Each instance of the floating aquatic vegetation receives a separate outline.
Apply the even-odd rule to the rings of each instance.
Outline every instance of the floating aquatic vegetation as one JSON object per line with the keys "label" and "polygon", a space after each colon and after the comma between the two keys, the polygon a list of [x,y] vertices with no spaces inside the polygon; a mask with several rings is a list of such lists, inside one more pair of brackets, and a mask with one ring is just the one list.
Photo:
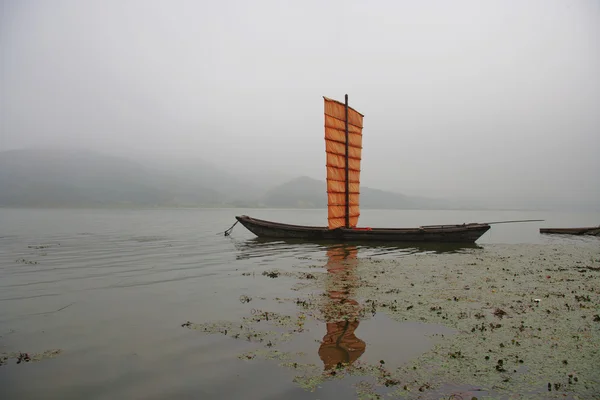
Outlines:
{"label": "floating aquatic vegetation", "polygon": [[[472,255],[449,256],[443,266],[428,265],[431,260],[441,257],[417,256],[411,266],[403,263],[402,270],[389,268],[386,280],[400,286],[397,291],[386,290],[374,293],[362,292],[377,305],[386,303],[391,294],[400,302],[402,293],[410,294],[407,299],[416,297],[429,299],[416,302],[414,308],[402,310],[381,309],[397,320],[421,320],[429,322],[440,322],[459,329],[462,333],[437,345],[432,350],[410,364],[401,368],[406,373],[424,378],[433,377],[435,382],[470,382],[474,384],[488,383],[496,391],[512,393],[521,389],[545,387],[544,378],[551,375],[553,391],[558,387],[561,392],[590,393],[593,386],[599,388],[599,383],[593,372],[594,360],[598,360],[598,332],[586,321],[585,309],[570,302],[565,304],[563,295],[578,287],[589,292],[575,300],[599,304],[598,294],[590,285],[583,289],[583,281],[575,279],[576,270],[572,265],[556,276],[563,293],[556,293],[556,283],[548,284],[528,271],[523,275],[532,277],[524,279],[519,272],[519,262],[512,261],[509,268],[492,269],[499,259],[505,262],[511,257],[496,257],[495,252],[490,251],[482,265],[493,270],[469,270],[467,261]],[[534,300],[525,301],[523,297],[534,294],[549,294],[547,308],[541,309]],[[446,306],[437,306],[445,294],[464,289],[465,286],[479,290],[466,296],[446,296]],[[568,382],[572,366],[578,370],[580,384],[582,375],[586,376],[587,388],[581,384],[577,389],[571,376],[571,388]],[[487,314],[510,322],[496,323],[472,322],[485,319]],[[406,283],[422,275],[417,291]],[[528,251],[512,257],[516,260],[534,258]],[[423,267],[429,267],[427,278],[422,272]],[[443,354],[450,355],[446,361],[439,359]],[[578,358],[574,364],[569,356]],[[460,287],[457,278],[463,276]],[[580,339],[575,339],[572,333],[577,333]],[[438,363],[445,368],[434,368]],[[417,374],[423,368],[427,373]],[[517,273],[520,279],[512,280]],[[361,266],[368,269],[368,262]]]}
{"label": "floating aquatic vegetation", "polygon": [[263,344],[267,347],[271,347],[278,343],[289,341],[292,337],[293,333],[303,332],[306,318],[306,314],[301,312],[294,316],[257,309],[252,309],[249,316],[244,316],[240,322],[224,321],[214,321],[198,324],[188,321],[181,324],[181,327],[196,330],[208,334],[220,334],[237,339]]}
{"label": "floating aquatic vegetation", "polygon": [[299,274],[302,279],[316,279],[316,278],[315,274],[309,273],[301,273]]}
{"label": "floating aquatic vegetation", "polygon": [[0,353],[0,366],[7,364],[9,359],[15,359],[17,364],[33,362],[38,362],[46,359],[50,359],[55,357],[62,353],[62,349],[53,349],[38,353],[28,353],[18,352],[4,353]]}
{"label": "floating aquatic vegetation", "polygon": [[271,278],[277,278],[281,276],[291,277],[304,280],[313,280],[317,279],[318,274],[315,273],[299,272],[282,271],[275,269],[271,270],[263,271],[261,275]]}
{"label": "floating aquatic vegetation", "polygon": [[376,400],[381,399],[382,396],[377,392],[377,386],[371,382],[365,380],[361,380],[361,381],[354,385],[359,400]]}
{"label": "floating aquatic vegetation", "polygon": [[274,271],[265,271],[261,274],[270,278],[277,278],[282,273],[276,270],[272,270]]}
{"label": "floating aquatic vegetation", "polygon": [[20,258],[22,259],[18,259],[14,262],[18,263],[31,265],[35,265],[39,263],[36,261],[28,260],[24,258]]}
{"label": "floating aquatic vegetation", "polygon": [[251,351],[241,354],[237,357],[243,360],[251,360],[257,357],[264,359],[271,360],[281,360],[279,361],[289,360],[292,358],[293,354],[289,352],[284,352],[277,350],[270,350],[258,349],[260,350]]}
{"label": "floating aquatic vegetation", "polygon": [[501,319],[508,314],[503,310],[497,307],[493,313],[495,316]]}
{"label": "floating aquatic vegetation", "polygon": [[[356,260],[341,267],[328,262],[325,272],[311,272],[308,279],[306,274],[284,273],[302,281],[292,287],[298,291],[307,290],[308,295],[280,299],[298,307],[301,313],[286,315],[258,309],[238,323],[220,324],[219,328],[203,326],[206,332],[222,332],[227,325],[237,334],[245,332],[258,334],[269,351],[276,351],[283,340],[290,340],[303,331],[307,318],[343,327],[381,312],[398,321],[417,321],[442,324],[458,330],[457,335],[443,337],[428,351],[405,364],[390,366],[384,361],[374,365],[357,360],[349,363],[338,363],[327,369],[310,364],[303,364],[293,353],[280,365],[295,372],[294,382],[307,390],[314,390],[326,380],[355,376],[375,378],[373,382],[359,384],[356,389],[359,396],[381,396],[381,388],[395,388],[384,397],[414,397],[436,393],[441,398],[456,397],[455,392],[444,391],[447,383],[466,389],[459,393],[483,392],[506,396],[518,395],[533,398],[589,397],[600,391],[600,378],[596,372],[600,357],[600,274],[595,273],[597,267],[581,268],[597,259],[600,250],[590,247],[534,245],[495,245],[451,254],[420,254],[404,257],[400,260]],[[245,355],[246,359],[263,358],[284,354],[252,352]],[[266,324],[266,330],[258,329]]]}
{"label": "floating aquatic vegetation", "polygon": [[252,299],[250,296],[245,295],[241,295],[239,299],[241,303],[248,303],[253,300]]}

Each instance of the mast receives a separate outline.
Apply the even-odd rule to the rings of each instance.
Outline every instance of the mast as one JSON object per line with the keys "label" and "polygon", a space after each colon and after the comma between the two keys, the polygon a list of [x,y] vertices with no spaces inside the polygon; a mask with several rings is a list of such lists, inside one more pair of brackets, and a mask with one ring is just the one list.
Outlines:
{"label": "mast", "polygon": [[345,94],[345,227],[350,229],[350,223],[349,200],[349,144],[348,121],[348,96],[349,95]]}

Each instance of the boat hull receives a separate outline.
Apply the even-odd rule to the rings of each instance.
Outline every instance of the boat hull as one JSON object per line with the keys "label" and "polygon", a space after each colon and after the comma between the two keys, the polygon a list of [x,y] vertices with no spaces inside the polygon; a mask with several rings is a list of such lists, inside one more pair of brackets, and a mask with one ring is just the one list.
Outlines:
{"label": "boat hull", "polygon": [[540,228],[540,233],[547,234],[552,234],[575,235],[581,235],[600,236],[600,226],[596,227],[591,227],[569,228]]}
{"label": "boat hull", "polygon": [[377,242],[416,242],[473,243],[491,228],[489,224],[475,224],[426,226],[415,228],[367,228],[351,229],[341,228],[333,230],[323,227],[292,225],[257,219],[244,215],[235,217],[245,227],[257,236],[263,238],[286,239],[302,239],[316,241],[328,240],[360,242],[370,241]]}

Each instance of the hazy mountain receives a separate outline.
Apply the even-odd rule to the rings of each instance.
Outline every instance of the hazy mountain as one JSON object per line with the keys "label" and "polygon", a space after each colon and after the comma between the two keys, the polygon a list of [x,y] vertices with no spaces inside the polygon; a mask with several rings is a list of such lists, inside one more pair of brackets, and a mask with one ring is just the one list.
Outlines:
{"label": "hazy mountain", "polygon": [[[260,201],[267,207],[278,207],[323,208],[327,207],[326,182],[306,177],[300,177],[270,189]],[[442,200],[414,197],[361,186],[360,204],[362,208],[381,209],[428,209],[443,208],[449,206],[446,201]]]}
{"label": "hazy mountain", "polygon": [[[270,185],[261,184],[246,176],[238,174],[231,173],[221,166],[212,164],[201,159],[193,158],[182,158],[172,157],[166,158],[158,156],[156,157],[137,158],[140,162],[151,174],[164,175],[184,186],[191,188],[209,188],[219,193],[221,202],[233,203],[242,199],[245,201],[254,201],[261,197],[270,186]],[[227,162],[226,158],[223,162]]]}
{"label": "hazy mountain", "polygon": [[[0,152],[0,206],[59,206],[66,207],[136,205],[143,206],[230,206],[251,207],[255,206],[282,207],[323,208],[327,206],[325,182],[306,177],[293,179],[268,190],[266,178],[254,180],[248,176],[238,176],[201,160],[187,159],[142,159],[138,162],[121,157],[110,156],[86,150],[29,149]],[[433,200],[416,198],[366,187],[361,187],[361,206],[367,208],[435,208],[443,205]]]}
{"label": "hazy mountain", "polygon": [[168,173],[150,169],[139,164],[123,158],[108,156],[85,150],[67,150],[29,149],[0,152],[0,205],[7,206],[94,206],[117,205],[137,205],[152,206],[213,204],[223,202],[225,197],[216,190],[203,186],[198,182],[177,179]]}
{"label": "hazy mountain", "polygon": [[[138,158],[134,161],[124,157],[116,157],[85,150],[46,149],[15,150],[0,152],[0,206],[51,207],[158,206],[227,206],[242,207],[323,208],[327,206],[326,185],[324,181],[303,177],[292,179],[279,184],[286,177],[275,170],[257,176],[246,172],[237,174],[227,170],[226,159],[223,166],[218,166],[195,159],[160,158],[156,157]],[[523,205],[508,198],[486,199],[435,199],[408,195],[361,186],[361,208],[382,209],[524,209]],[[568,209],[569,205],[547,199],[546,203],[532,202],[538,208]],[[578,204],[580,209],[597,209],[597,204],[583,204]]]}

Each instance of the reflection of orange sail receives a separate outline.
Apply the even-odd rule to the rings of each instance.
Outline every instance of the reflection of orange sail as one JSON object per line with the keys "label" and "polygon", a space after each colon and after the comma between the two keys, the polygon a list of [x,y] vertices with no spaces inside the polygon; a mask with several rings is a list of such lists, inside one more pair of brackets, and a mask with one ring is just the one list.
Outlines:
{"label": "reflection of orange sail", "polygon": [[340,321],[331,323],[327,323],[327,333],[324,337],[321,345],[319,349],[319,355],[324,364],[325,370],[329,370],[341,364],[351,364],[359,358],[364,353],[366,346],[364,341],[356,337],[354,332],[357,328],[359,324],[358,320],[354,321]]}
{"label": "reflection of orange sail", "polygon": [[[325,97],[325,133],[327,165],[328,221],[330,230],[345,226],[352,227],[357,226],[359,214],[360,170],[362,142],[363,115],[351,108],[340,102]],[[348,198],[348,221],[346,221],[346,198]],[[348,134],[348,146],[346,146],[346,130]],[[346,175],[346,165],[348,170]]]}
{"label": "reflection of orange sail", "polygon": [[359,324],[360,305],[354,300],[349,297],[353,294],[356,278],[354,271],[357,261],[356,256],[358,250],[354,247],[334,247],[327,250],[328,260],[326,267],[328,271],[327,287],[328,299],[323,310],[326,320],[326,326],[327,332],[319,349],[319,355],[323,362],[326,370],[330,369],[341,363],[352,363],[364,353],[366,346],[365,342],[355,336],[355,331]]}

